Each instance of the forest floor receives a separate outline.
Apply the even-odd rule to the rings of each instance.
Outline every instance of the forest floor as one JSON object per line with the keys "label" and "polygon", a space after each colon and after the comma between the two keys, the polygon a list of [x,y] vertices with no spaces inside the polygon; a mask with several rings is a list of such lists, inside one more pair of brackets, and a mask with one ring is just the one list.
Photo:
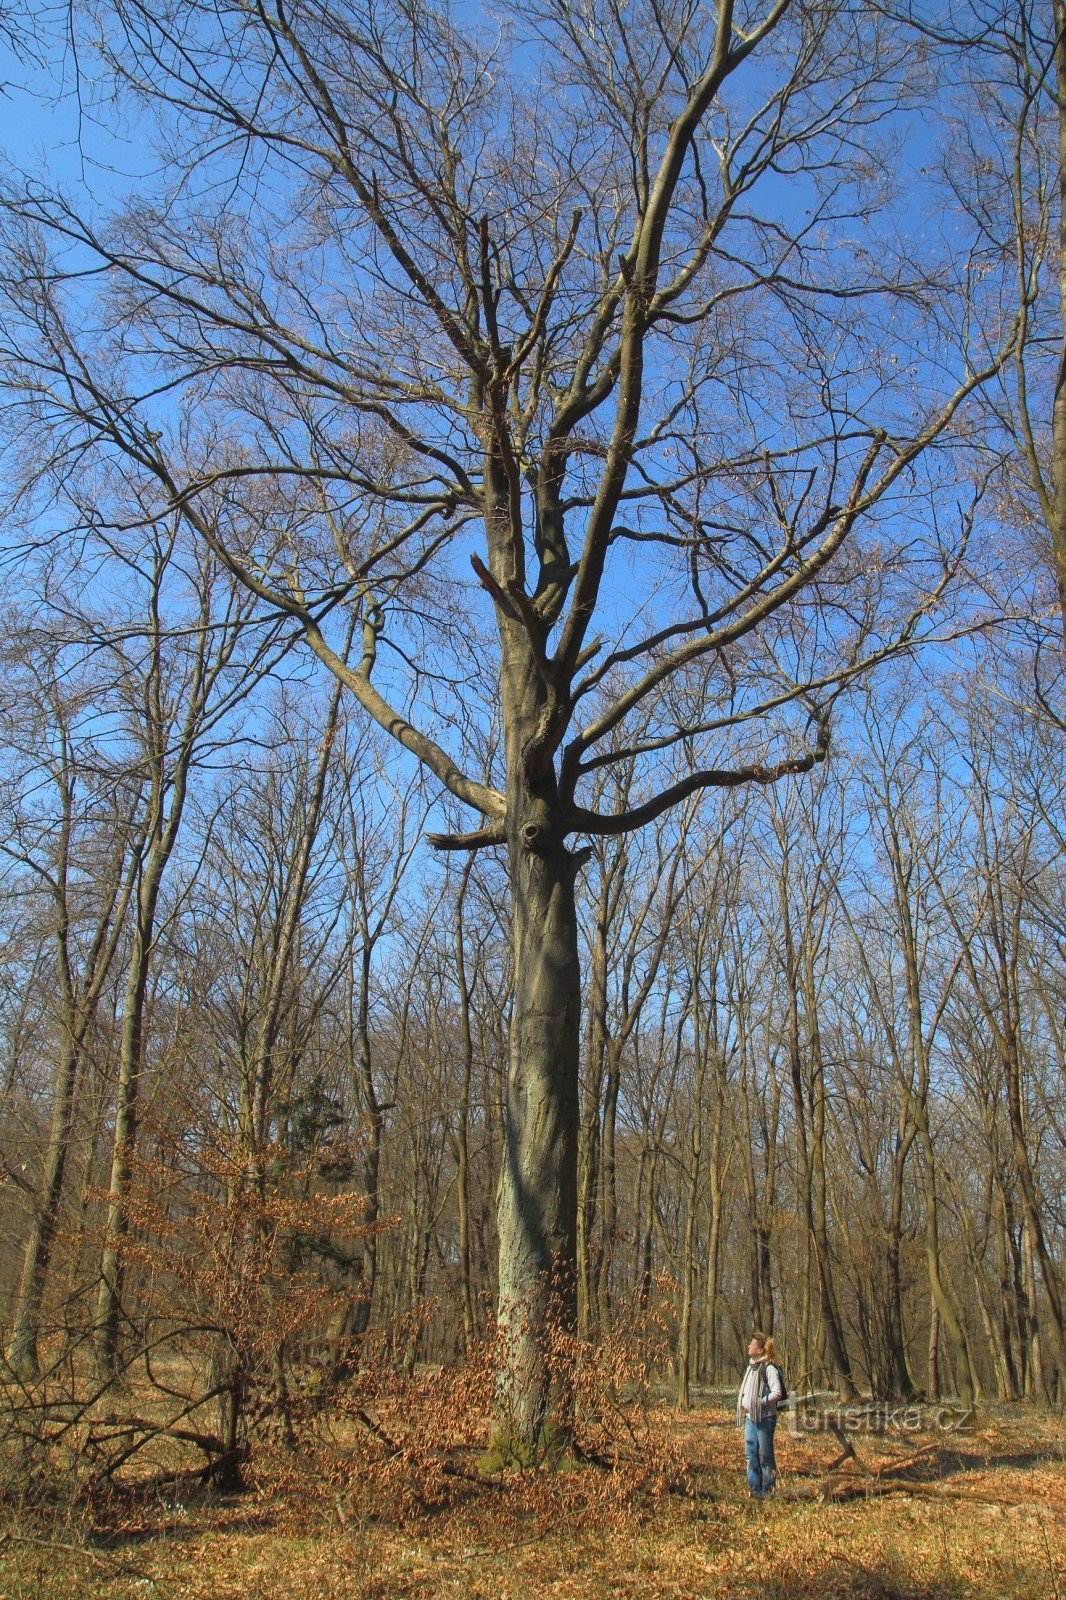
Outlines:
{"label": "forest floor", "polygon": [[688,1463],[681,1488],[619,1504],[603,1494],[601,1469],[532,1474],[480,1488],[465,1478],[449,1501],[431,1510],[328,1473],[310,1456],[277,1472],[262,1464],[245,1493],[229,1497],[171,1490],[117,1504],[42,1514],[16,1502],[0,1507],[0,1597],[4,1600],[130,1600],[424,1600],[451,1595],[491,1600],[605,1600],[609,1597],[686,1600],[725,1596],[833,1600],[1066,1600],[1066,1430],[1062,1419],[1022,1406],[981,1411],[967,1429],[853,1437],[859,1461],[828,1472],[839,1450],[832,1435],[778,1433],[779,1493],[766,1503],[747,1497],[738,1436],[724,1398],[712,1396],[683,1417],[663,1412],[662,1424]]}

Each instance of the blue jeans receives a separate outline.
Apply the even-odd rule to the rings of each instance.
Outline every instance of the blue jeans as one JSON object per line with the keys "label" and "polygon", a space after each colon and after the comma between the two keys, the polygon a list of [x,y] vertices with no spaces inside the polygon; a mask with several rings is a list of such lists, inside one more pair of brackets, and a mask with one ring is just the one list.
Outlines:
{"label": "blue jeans", "polygon": [[777,1418],[770,1416],[757,1423],[749,1418],[745,1420],[744,1437],[748,1484],[753,1495],[757,1497],[767,1496],[773,1491],[776,1480],[776,1463],[774,1451],[774,1434]]}

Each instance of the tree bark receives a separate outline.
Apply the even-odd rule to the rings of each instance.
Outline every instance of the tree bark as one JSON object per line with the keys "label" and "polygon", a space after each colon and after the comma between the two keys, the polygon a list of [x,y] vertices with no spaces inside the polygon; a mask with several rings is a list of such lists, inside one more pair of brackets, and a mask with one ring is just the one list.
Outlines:
{"label": "tree bark", "polygon": [[715,1120],[710,1157],[708,1241],[704,1307],[704,1339],[702,1376],[705,1383],[716,1383],[718,1375],[718,1308],[725,1179],[721,1157],[723,1122],[723,1106],[720,1099],[715,1108]]}
{"label": "tree bark", "polygon": [[906,1156],[909,1142],[902,1127],[893,1154],[887,1247],[887,1287],[886,1330],[892,1389],[895,1396],[908,1400],[914,1396],[915,1388],[908,1364],[905,1345],[900,1262],[902,1233],[903,1185]]}
{"label": "tree bark", "polygon": [[1053,489],[1051,500],[1051,534],[1063,628],[1066,633],[1066,0],[1053,0],[1053,17],[1055,33],[1054,66],[1057,106],[1059,171],[1058,176],[1059,223],[1058,238],[1058,274],[1060,341],[1059,360],[1055,380],[1052,421]]}
{"label": "tree bark", "polygon": [[856,1390],[836,1303],[824,1210],[824,1119],[821,1109],[824,1090],[818,1086],[822,1067],[816,1051],[811,1099],[814,1118],[813,1141],[808,1140],[806,1094],[800,1036],[798,955],[793,938],[786,884],[783,877],[780,883],[788,1012],[788,1046],[795,1121],[795,1136],[804,1218],[813,1253],[823,1336],[837,1387],[844,1400],[854,1398]]}
{"label": "tree bark", "polygon": [[940,1365],[940,1313],[935,1298],[931,1297],[927,1365],[927,1383],[928,1397],[930,1401],[939,1401],[941,1394]]}
{"label": "tree bark", "polygon": [[120,845],[102,901],[97,910],[90,945],[77,975],[72,951],[69,902],[71,853],[75,846],[73,811],[74,781],[65,729],[63,733],[64,768],[59,773],[62,818],[58,842],[57,868],[52,890],[56,905],[55,945],[61,1006],[61,1042],[54,1089],[53,1113],[38,1199],[28,1238],[6,1360],[12,1371],[30,1378],[37,1375],[40,1314],[56,1231],[73,1126],[76,1087],[87,1038],[116,951],[133,887],[134,869],[143,835],[129,814],[116,813],[114,821]]}
{"label": "tree bark", "polygon": [[677,1342],[677,1404],[680,1410],[688,1410],[690,1402],[691,1350],[691,1331],[695,1267],[696,1222],[703,1139],[703,1095],[706,1067],[706,1055],[710,1045],[703,1035],[696,1004],[696,1046],[698,1058],[692,1113],[688,1179],[686,1190],[685,1222],[681,1267],[681,1302]]}
{"label": "tree bark", "polygon": [[604,1097],[601,1169],[601,1246],[597,1277],[598,1312],[601,1329],[608,1330],[611,1324],[612,1308],[612,1271],[618,1236],[617,1213],[617,1112],[620,1087],[620,1060],[615,1041],[608,1041]]}
{"label": "tree bark", "polygon": [[75,1090],[80,1053],[72,1036],[67,1033],[57,1066],[52,1119],[41,1182],[39,1202],[32,1220],[6,1358],[7,1366],[20,1377],[32,1378],[38,1375],[38,1340],[41,1308],[55,1234],[73,1121]]}
{"label": "tree bark", "polygon": [[683,1239],[681,1269],[681,1300],[677,1338],[676,1381],[676,1397],[678,1409],[688,1411],[690,1403],[691,1353],[691,1333],[695,1260],[695,1233],[699,1174],[698,1156],[694,1154],[687,1185],[685,1226]]}
{"label": "tree bark", "polygon": [[[827,1224],[827,1196],[825,1108],[825,1069],[810,956],[808,951],[806,981],[806,1002],[811,1062],[810,1086],[811,1135],[808,1150],[812,1240],[827,1347],[834,1369],[838,1388],[845,1399],[851,1399],[856,1391],[834,1280]],[[797,1115],[802,1118],[802,1096],[797,1102]]]}
{"label": "tree bark", "polygon": [[[513,1453],[523,1460],[542,1443],[541,1432],[557,1382],[549,1348],[550,1332],[574,1327],[575,1297],[580,976],[575,889],[576,857],[563,845],[550,797],[526,792],[515,807],[508,845],[513,900],[515,993],[511,1029],[498,1212],[500,1250],[499,1321],[504,1358],[498,1384],[499,1419]],[[565,1427],[566,1402],[552,1413]]]}
{"label": "tree bark", "polygon": [[471,1087],[474,1052],[471,1024],[471,997],[466,972],[464,942],[464,902],[474,857],[470,855],[463,870],[456,902],[455,951],[460,1004],[460,1022],[463,1057],[463,1065],[458,1113],[457,1148],[457,1213],[461,1303],[464,1348],[467,1355],[472,1352],[476,1336],[471,1249],[469,1176],[469,1128]]}
{"label": "tree bark", "polygon": [[606,1021],[607,989],[607,924],[609,904],[609,871],[605,868],[601,876],[594,933],[590,943],[590,963],[587,1003],[585,1107],[582,1118],[579,1155],[579,1199],[577,1225],[577,1268],[578,1328],[583,1337],[588,1335],[599,1298],[606,1258],[605,1249],[601,1247],[599,1271],[594,1267],[593,1240],[597,1208],[597,1190],[602,1177],[601,1140],[600,1124],[607,1042]]}
{"label": "tree bark", "polygon": [[[111,1170],[94,1333],[94,1358],[99,1378],[110,1381],[115,1374],[123,1280],[123,1241],[126,1231],[131,1164],[136,1142],[138,1101],[142,1069],[144,1016],[157,905],[163,874],[177,833],[176,821],[154,840],[137,895],[135,924],[124,1001]],[[181,782],[182,796],[171,801],[180,816],[185,782]]]}
{"label": "tree bark", "polygon": [[941,1331],[946,1333],[956,1367],[956,1381],[963,1406],[973,1404],[975,1385],[965,1333],[953,1299],[944,1282],[941,1270],[939,1228],[939,1207],[937,1189],[935,1151],[929,1126],[924,1087],[916,1096],[916,1116],[922,1159],[921,1168],[925,1218],[925,1255],[930,1292],[937,1316],[937,1351]]}
{"label": "tree bark", "polygon": [[1066,1374],[1066,1325],[1055,1265],[1045,1234],[1040,1196],[1029,1153],[1021,1078],[1022,1074],[1016,1021],[1011,1014],[1006,1026],[998,1036],[1007,1088],[1007,1101],[1015,1168],[1020,1191],[1030,1255],[1039,1263],[1047,1312],[1045,1323],[1052,1352],[1061,1374]]}

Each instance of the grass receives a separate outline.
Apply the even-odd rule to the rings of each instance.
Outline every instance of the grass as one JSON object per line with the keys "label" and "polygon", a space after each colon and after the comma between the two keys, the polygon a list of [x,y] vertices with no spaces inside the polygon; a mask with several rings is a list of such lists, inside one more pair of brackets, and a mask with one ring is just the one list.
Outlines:
{"label": "grass", "polygon": [[463,1479],[448,1502],[428,1510],[335,1457],[309,1454],[261,1461],[251,1490],[227,1499],[186,1492],[44,1513],[9,1503],[0,1532],[1,1600],[304,1600],[419,1600],[456,1595],[476,1600],[637,1600],[707,1600],[717,1596],[830,1600],[1066,1600],[1066,1437],[1061,1420],[1022,1407],[981,1414],[967,1433],[856,1440],[860,1463],[868,1471],[916,1456],[907,1477],[870,1479],[847,1467],[832,1480],[855,1491],[847,1501],[822,1499],[828,1462],[839,1453],[833,1437],[779,1434],[780,1494],[768,1504],[749,1501],[741,1469],[741,1446],[725,1404],[714,1399],[685,1416],[664,1418],[689,1464],[684,1490],[623,1504],[603,1494],[603,1474],[593,1467],[555,1474],[524,1474],[481,1489]]}

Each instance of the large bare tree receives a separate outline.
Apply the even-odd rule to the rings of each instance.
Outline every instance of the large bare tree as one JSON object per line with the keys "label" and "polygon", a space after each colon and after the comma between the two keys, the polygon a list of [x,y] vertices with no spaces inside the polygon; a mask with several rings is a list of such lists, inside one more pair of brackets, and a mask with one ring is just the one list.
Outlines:
{"label": "large bare tree", "polygon": [[[8,187],[5,275],[14,432],[58,428],[74,447],[119,451],[155,476],[165,495],[266,607],[290,618],[325,668],[477,819],[470,831],[436,835],[441,849],[505,848],[512,894],[515,987],[499,1213],[499,1315],[509,1349],[511,1416],[524,1445],[539,1432],[550,1397],[540,1338],[552,1315],[573,1316],[581,983],[574,879],[587,853],[572,840],[635,831],[704,788],[776,781],[825,757],[833,698],[861,668],[916,640],[953,574],[952,538],[917,535],[959,408],[1004,359],[1013,330],[970,347],[949,292],[979,293],[966,259],[899,260],[900,184],[901,109],[917,94],[900,30],[866,7],[826,0],[668,0],[667,5],[553,0],[465,16],[422,0],[151,0],[90,7],[100,95],[129,94],[139,137],[156,130],[159,176],[107,212],[35,181]],[[604,813],[587,800],[597,771],[637,759],[633,803]],[[494,754],[472,689],[491,651],[502,737]],[[338,642],[354,617],[362,655],[348,662]]]}

